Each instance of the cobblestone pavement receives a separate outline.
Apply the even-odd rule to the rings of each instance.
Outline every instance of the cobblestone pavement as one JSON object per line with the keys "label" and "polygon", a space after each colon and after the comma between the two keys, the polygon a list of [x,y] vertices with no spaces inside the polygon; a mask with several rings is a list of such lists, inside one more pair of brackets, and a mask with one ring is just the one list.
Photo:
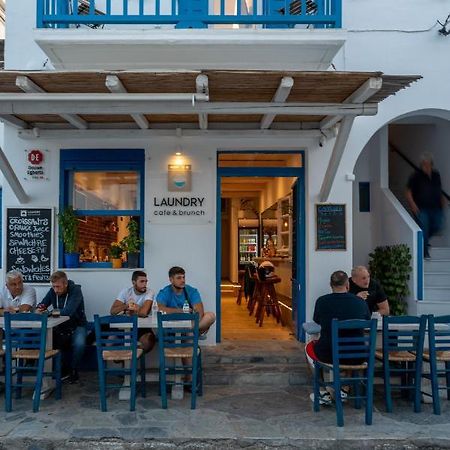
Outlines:
{"label": "cobblestone pavement", "polygon": [[14,401],[12,413],[0,412],[0,449],[26,449],[30,450],[51,449],[86,449],[90,448],[113,449],[177,448],[275,448],[279,449],[296,448],[326,449],[331,448],[377,448],[381,449],[450,448],[450,401],[443,400],[442,415],[434,416],[430,404],[423,404],[423,413],[415,414],[409,404],[399,399],[395,403],[394,414],[384,413],[381,391],[377,393],[377,399],[372,426],[365,426],[363,410],[356,410],[350,405],[345,406],[345,428],[336,428],[335,413],[333,407],[323,407],[319,413],[314,413],[309,398],[310,389],[306,386],[292,386],[281,389],[270,386],[206,386],[204,396],[199,398],[196,410],[189,410],[190,395],[186,395],[184,400],[169,400],[169,408],[162,411],[155,384],[150,384],[146,399],[138,398],[136,412],[130,412],[128,402],[119,401],[117,391],[111,391],[108,400],[108,413],[100,412],[96,374],[83,372],[81,382],[76,385],[64,385],[62,400],[56,401],[53,396],[41,402],[40,413],[31,413],[31,394],[26,392],[23,399]]}

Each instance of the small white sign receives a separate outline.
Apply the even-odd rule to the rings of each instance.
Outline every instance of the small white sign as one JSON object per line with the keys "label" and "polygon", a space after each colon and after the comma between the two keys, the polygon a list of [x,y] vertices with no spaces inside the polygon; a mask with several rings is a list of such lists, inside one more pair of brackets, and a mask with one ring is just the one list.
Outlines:
{"label": "small white sign", "polygon": [[48,181],[49,179],[47,176],[47,166],[48,150],[45,150],[34,148],[30,149],[25,149],[25,160],[26,166],[24,179],[28,181],[42,181],[40,180]]}

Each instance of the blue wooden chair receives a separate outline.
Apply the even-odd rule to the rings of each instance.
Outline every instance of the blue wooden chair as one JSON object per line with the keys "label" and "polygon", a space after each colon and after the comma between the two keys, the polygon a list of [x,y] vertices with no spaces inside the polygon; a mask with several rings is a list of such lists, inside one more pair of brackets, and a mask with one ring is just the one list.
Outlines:
{"label": "blue wooden chair", "polygon": [[[431,380],[433,405],[433,413],[440,416],[441,411],[439,394],[439,390],[446,390],[447,394],[447,400],[450,400],[450,315],[442,316],[438,316],[428,315],[428,339],[429,349],[423,351],[423,357],[424,361],[429,363],[430,371],[427,373],[423,373],[423,376]],[[439,385],[439,378],[445,378],[445,385]],[[435,324],[444,325],[436,329]],[[425,395],[429,395],[427,392],[421,392]]]}
{"label": "blue wooden chair", "polygon": [[[419,317],[413,316],[383,316],[382,342],[383,348],[376,351],[376,358],[383,362],[383,371],[385,400],[386,412],[392,412],[392,390],[395,389],[413,394],[414,408],[415,412],[421,412],[421,386],[424,340],[427,320],[427,316],[423,315]],[[394,376],[400,378],[400,384],[392,384],[391,379]]]}
{"label": "blue wooden chair", "polygon": [[[94,324],[96,339],[101,411],[107,411],[106,395],[108,389],[119,389],[124,387],[130,387],[130,411],[135,411],[136,395],[136,384],[138,359],[140,362],[141,396],[146,397],[145,380],[145,355],[142,349],[138,347],[138,332],[137,316],[108,316],[100,317],[94,314]],[[118,383],[108,383],[108,375],[121,376],[130,375],[130,382],[129,386]],[[121,362],[123,367],[108,367],[108,361]],[[113,324],[121,324],[121,328],[109,328]]]}
{"label": "blue wooden chair", "polygon": [[[162,408],[167,409],[167,386],[181,385],[182,386],[189,386],[191,391],[191,409],[195,409],[196,405],[196,399],[197,393],[200,397],[203,391],[202,374],[201,350],[198,345],[199,335],[199,317],[198,313],[189,314],[185,313],[165,314],[158,312],[158,319],[159,362],[160,372],[160,388]],[[188,321],[189,325],[180,327],[170,324],[177,321]],[[180,381],[174,377],[182,375],[185,378]],[[169,374],[171,376],[171,380],[166,379]],[[189,380],[185,376],[191,376]],[[179,363],[180,358],[183,361]],[[170,365],[167,360],[171,361]]]}
{"label": "blue wooden chair", "polygon": [[[335,402],[338,427],[344,425],[341,391],[343,386],[353,386],[353,395],[347,398],[355,400],[355,405],[357,409],[361,408],[361,400],[365,400],[365,424],[372,425],[373,397],[373,384],[377,323],[376,319],[368,320],[351,320],[339,321],[333,318],[332,325],[332,351],[333,363],[331,364],[320,361],[314,361],[314,411],[320,411],[320,387],[333,387],[335,394]],[[321,371],[331,371],[334,379],[328,382],[321,379]]]}
{"label": "blue wooden chair", "polygon": [[[50,376],[55,379],[56,385],[55,395],[56,399],[61,399],[61,353],[57,350],[46,350],[47,328],[48,315],[25,313],[12,314],[5,313],[5,410],[8,412],[12,411],[12,391],[15,390],[17,400],[21,397],[23,387],[34,387],[33,406],[33,413],[39,410],[43,376]],[[44,372],[45,360],[52,359],[54,369],[50,372]],[[23,376],[36,376],[35,382],[24,382]]]}

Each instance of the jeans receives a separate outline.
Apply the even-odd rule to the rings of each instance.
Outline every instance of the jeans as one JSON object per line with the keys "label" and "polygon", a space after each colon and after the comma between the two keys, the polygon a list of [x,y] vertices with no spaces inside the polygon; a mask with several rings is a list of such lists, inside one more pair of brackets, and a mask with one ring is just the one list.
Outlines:
{"label": "jeans", "polygon": [[424,254],[427,255],[428,253],[429,239],[438,232],[442,229],[443,225],[444,217],[442,209],[421,209],[418,214],[417,219],[419,225],[422,229],[423,233],[424,245]]}
{"label": "jeans", "polygon": [[63,368],[69,369],[78,369],[79,365],[84,354],[87,332],[86,327],[82,326],[79,326],[72,330],[68,328],[58,327],[54,330],[53,340],[54,338],[54,348],[60,349],[62,352],[62,356]]}

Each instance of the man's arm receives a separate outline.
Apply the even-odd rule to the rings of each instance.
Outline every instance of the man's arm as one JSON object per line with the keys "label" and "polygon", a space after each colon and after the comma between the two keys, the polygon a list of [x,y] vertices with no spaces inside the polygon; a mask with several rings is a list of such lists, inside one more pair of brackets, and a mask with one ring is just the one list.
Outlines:
{"label": "man's arm", "polygon": [[202,302],[201,302],[193,305],[193,311],[198,313],[199,315],[199,319],[201,319],[204,315],[204,307]]}
{"label": "man's arm", "polygon": [[389,316],[390,312],[389,304],[387,299],[385,299],[385,300],[379,303],[377,303],[378,311],[381,315],[385,316]]}
{"label": "man's arm", "polygon": [[112,305],[110,310],[110,314],[112,315],[116,315],[127,310],[127,304],[118,299],[116,299]]}
{"label": "man's arm", "polygon": [[158,308],[161,312],[170,313],[179,313],[183,312],[182,308],[174,308],[168,307],[162,304],[158,303]]}
{"label": "man's arm", "polygon": [[144,301],[144,303],[139,308],[137,312],[138,316],[141,317],[146,317],[149,315],[153,301],[149,299],[148,299]]}
{"label": "man's arm", "polygon": [[406,199],[410,208],[414,215],[418,215],[419,211],[419,209],[413,198],[412,191],[408,188],[405,193]]}
{"label": "man's arm", "polygon": [[41,304],[42,304],[46,307],[50,306],[52,303],[52,299],[54,295],[54,292],[52,288],[51,288],[44,297],[41,302]]}

